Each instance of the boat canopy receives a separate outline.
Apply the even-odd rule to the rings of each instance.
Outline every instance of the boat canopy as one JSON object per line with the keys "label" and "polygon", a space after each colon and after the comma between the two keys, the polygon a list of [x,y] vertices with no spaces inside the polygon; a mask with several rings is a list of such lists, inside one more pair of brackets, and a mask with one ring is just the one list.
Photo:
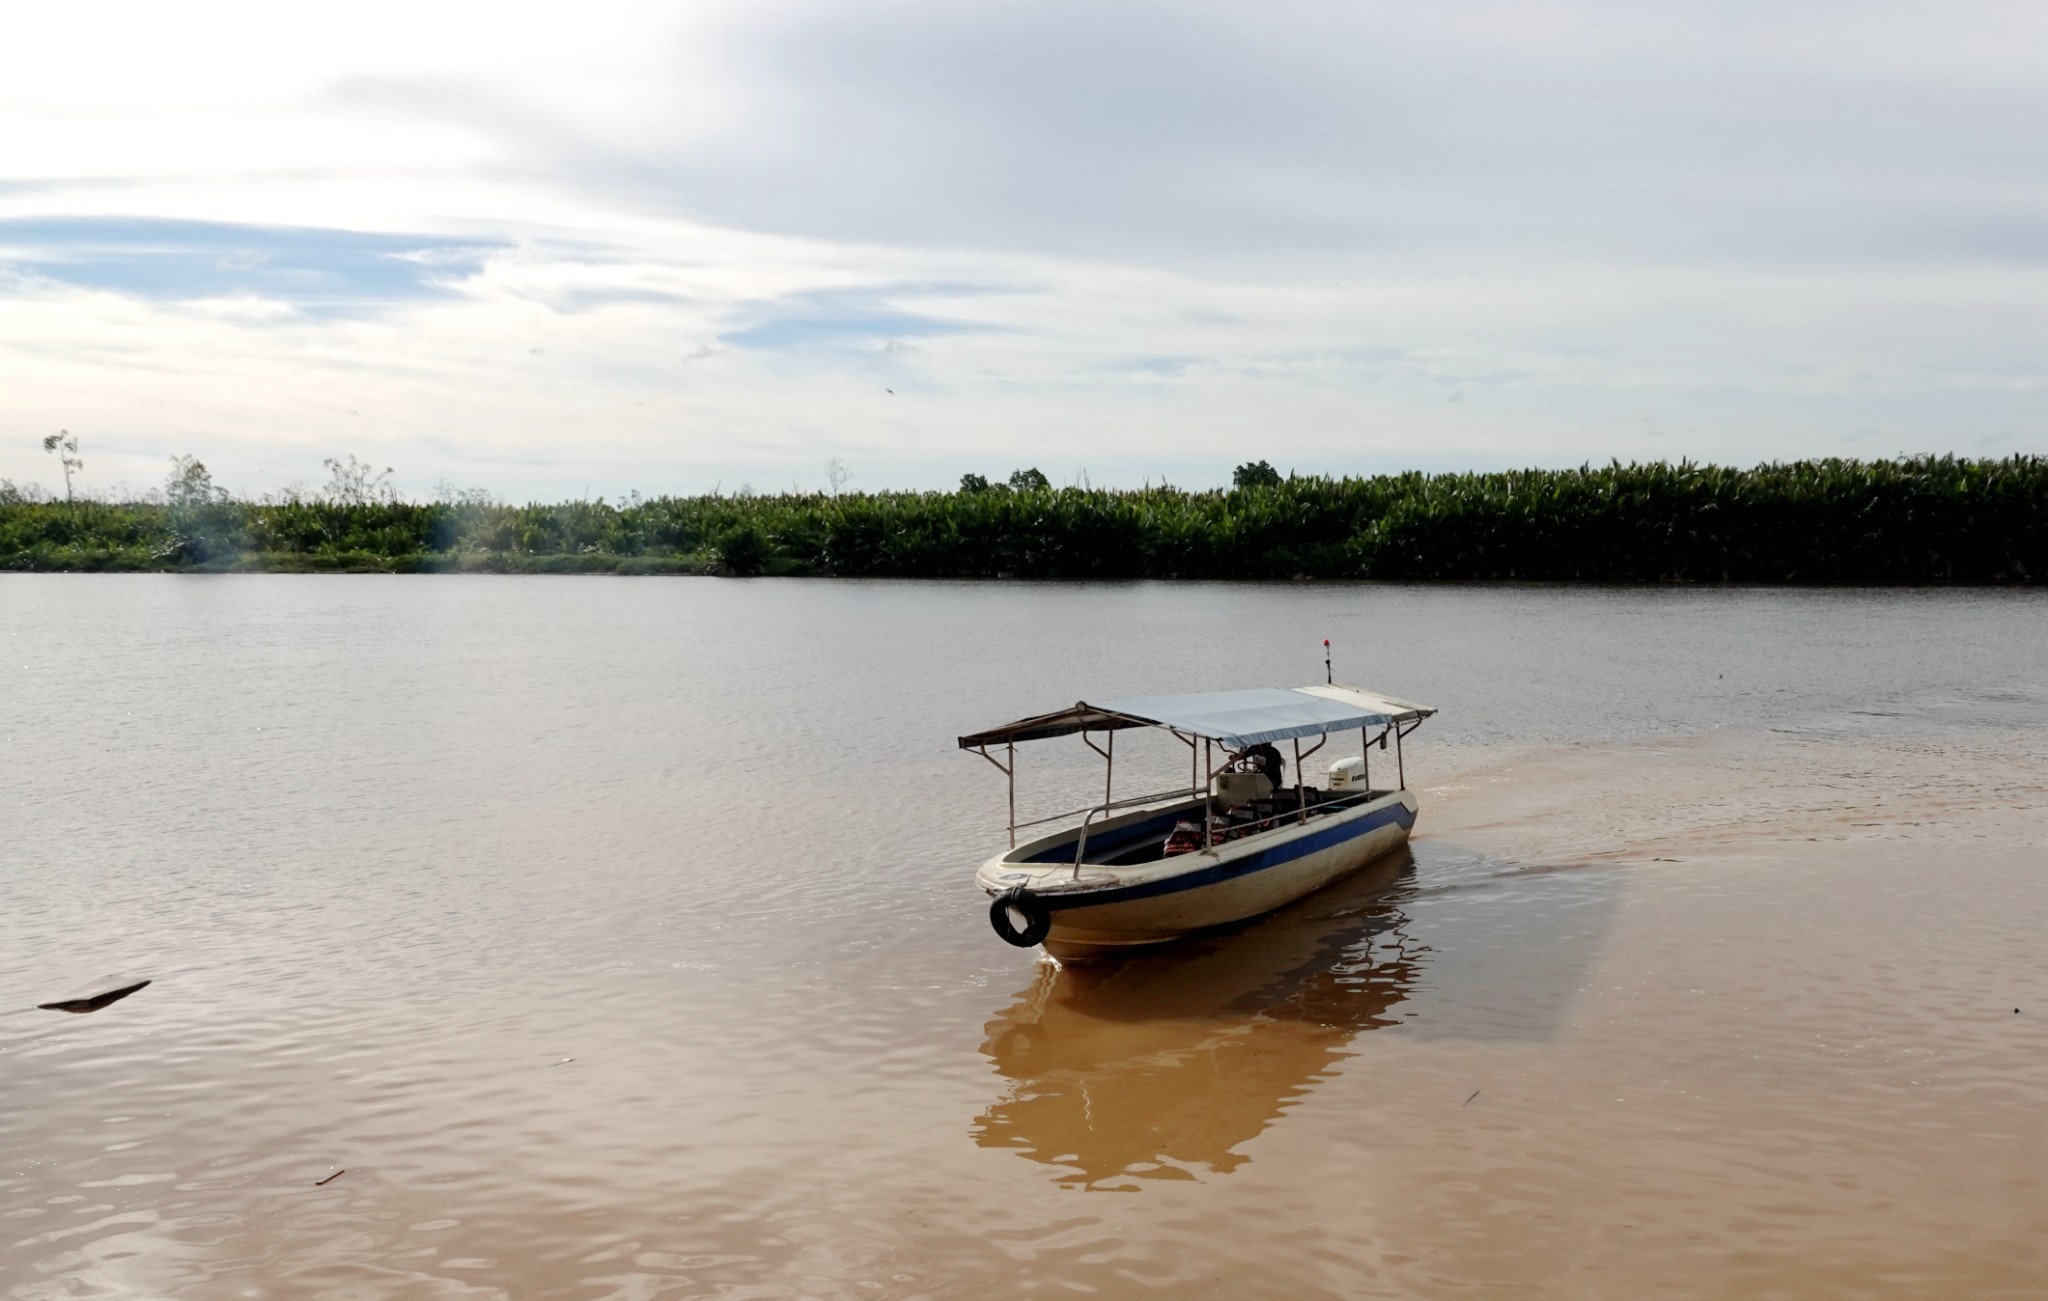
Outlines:
{"label": "boat canopy", "polygon": [[1095,704],[1080,702],[1069,709],[1032,717],[958,739],[962,750],[1072,734],[1077,732],[1142,727],[1162,727],[1238,749],[1261,743],[1360,728],[1416,722],[1437,712],[1432,708],[1339,685],[1317,685],[1295,688],[1263,688],[1112,700]]}

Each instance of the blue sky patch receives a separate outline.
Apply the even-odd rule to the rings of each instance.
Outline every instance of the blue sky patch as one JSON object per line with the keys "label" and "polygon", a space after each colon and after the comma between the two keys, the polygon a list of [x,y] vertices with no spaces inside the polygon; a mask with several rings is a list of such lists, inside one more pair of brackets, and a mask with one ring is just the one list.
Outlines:
{"label": "blue sky patch", "polygon": [[0,220],[0,267],[67,284],[167,300],[252,296],[286,302],[307,312],[347,312],[447,294],[452,277],[472,269],[500,245],[421,234],[395,234],[142,218],[57,217]]}
{"label": "blue sky patch", "polygon": [[994,327],[918,313],[897,306],[894,300],[923,295],[956,295],[986,291],[957,285],[893,285],[862,288],[813,291],[745,305],[739,314],[750,323],[719,336],[722,342],[738,347],[774,350],[821,348],[899,339],[983,332]]}
{"label": "blue sky patch", "polygon": [[1110,367],[1110,369],[1162,378],[1182,379],[1195,367],[1203,363],[1205,359],[1197,356],[1160,356],[1135,359]]}

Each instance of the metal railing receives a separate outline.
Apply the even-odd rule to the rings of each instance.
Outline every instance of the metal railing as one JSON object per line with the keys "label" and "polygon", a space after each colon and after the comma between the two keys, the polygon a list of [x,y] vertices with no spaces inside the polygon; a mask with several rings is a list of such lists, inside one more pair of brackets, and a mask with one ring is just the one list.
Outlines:
{"label": "metal railing", "polygon": [[[1090,825],[1097,814],[1105,814],[1119,808],[1131,808],[1143,805],[1198,797],[1204,793],[1198,788],[1192,787],[1183,790],[1106,802],[1088,809],[1074,811],[1085,813],[1079,832],[1074,865],[1074,876],[1077,880],[1084,861]],[[1057,817],[1069,817],[1073,814],[1064,814]]]}
{"label": "metal railing", "polygon": [[1202,793],[1199,787],[1191,787],[1183,789],[1121,799],[1059,813],[1015,824],[1018,829],[1022,829],[1068,819],[1081,815],[1193,797]]}
{"label": "metal railing", "polygon": [[[1054,815],[1021,826],[1036,825],[1084,814],[1077,838],[1073,875],[1076,880],[1084,863],[1090,826],[1095,816],[1120,809],[1195,797],[1204,794],[1198,787],[1183,790],[1130,798]],[[1341,812],[1393,792],[1366,789],[1332,795],[1312,805],[1304,803],[1299,807],[1299,825],[1305,825],[1310,818]],[[1291,814],[1277,810],[1271,816],[1252,818],[1255,834],[1276,829]],[[1214,849],[1214,842],[1205,836],[1205,853]],[[1211,817],[1206,800],[1202,816]]]}

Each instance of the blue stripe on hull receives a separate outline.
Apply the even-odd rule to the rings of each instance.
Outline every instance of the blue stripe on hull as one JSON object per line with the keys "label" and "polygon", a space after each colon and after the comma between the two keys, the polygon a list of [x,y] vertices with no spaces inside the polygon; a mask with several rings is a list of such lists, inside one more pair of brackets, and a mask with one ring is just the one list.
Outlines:
{"label": "blue stripe on hull", "polygon": [[1399,800],[1387,808],[1356,820],[1324,828],[1259,853],[1171,877],[1125,886],[1082,892],[1040,892],[1035,896],[1042,905],[1052,912],[1132,901],[1206,887],[1285,864],[1395,823],[1411,831],[1416,815]]}

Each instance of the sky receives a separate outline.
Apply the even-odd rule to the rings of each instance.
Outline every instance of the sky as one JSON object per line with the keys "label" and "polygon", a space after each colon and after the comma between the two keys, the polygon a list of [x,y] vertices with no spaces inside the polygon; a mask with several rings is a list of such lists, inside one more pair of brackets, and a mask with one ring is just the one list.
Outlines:
{"label": "sky", "polygon": [[1497,3],[767,0],[559,5],[126,3],[11,10],[0,52],[0,478],[62,484],[41,438],[63,428],[80,438],[84,490],[118,495],[160,485],[172,455],[198,455],[231,490],[319,486],[329,456],[389,465],[408,494],[477,487],[513,499],[825,487],[828,460],[846,466],[849,489],[933,488],[1035,465],[1057,483],[1217,485],[1247,459],[1307,474],[1480,469],[1660,458],[1746,464],[1799,457],[2048,453],[2048,7],[2035,3]]}

